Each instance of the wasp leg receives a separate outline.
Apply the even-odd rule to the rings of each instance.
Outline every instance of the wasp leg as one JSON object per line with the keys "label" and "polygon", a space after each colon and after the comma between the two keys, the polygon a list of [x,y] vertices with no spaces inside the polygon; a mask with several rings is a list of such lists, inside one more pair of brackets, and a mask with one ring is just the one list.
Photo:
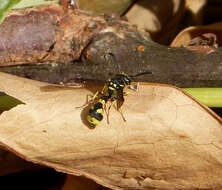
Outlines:
{"label": "wasp leg", "polygon": [[129,92],[124,91],[123,94],[125,96],[126,96],[131,93]]}
{"label": "wasp leg", "polygon": [[[80,107],[83,108],[87,107],[90,103],[94,102],[96,98],[98,98],[99,95],[102,95],[106,87],[105,85],[102,90],[103,91],[97,91],[93,96],[91,95],[87,95],[87,99],[86,104],[85,104],[82,106]],[[89,101],[88,97],[91,96],[92,97]]]}
{"label": "wasp leg", "polygon": [[[120,114],[124,122],[126,122],[126,120],[122,112],[121,108],[116,105],[115,107],[116,109]],[[113,101],[113,103],[118,101],[115,101],[117,100]]]}
{"label": "wasp leg", "polygon": [[97,91],[94,95],[90,101],[91,102],[95,100],[98,96],[98,95],[102,93],[99,91]]}
{"label": "wasp leg", "polygon": [[[84,105],[76,107],[77,109],[81,108],[85,108],[86,107],[95,100],[98,96],[102,94],[100,91],[97,91],[93,96],[88,94],[86,97],[86,103]],[[92,97],[89,101],[89,96]]]}
{"label": "wasp leg", "polygon": [[86,103],[81,106],[78,106],[74,108],[81,109],[82,109],[88,106],[88,105],[93,101],[89,100],[89,96],[93,97],[91,96],[93,95],[87,95],[86,98]]}
{"label": "wasp leg", "polygon": [[[108,106],[108,111],[106,111],[107,117],[107,124],[109,124],[109,114],[110,110],[113,105],[115,101],[111,101],[111,103],[109,107]],[[105,108],[105,110],[106,110],[106,109]]]}
{"label": "wasp leg", "polygon": [[122,118],[125,123],[126,121],[126,120],[122,112],[121,108],[119,108],[118,112],[120,113]]}
{"label": "wasp leg", "polygon": [[104,109],[106,114],[107,120],[107,124],[109,124],[109,114],[108,111],[109,113],[110,105],[107,112],[106,104],[104,104]]}

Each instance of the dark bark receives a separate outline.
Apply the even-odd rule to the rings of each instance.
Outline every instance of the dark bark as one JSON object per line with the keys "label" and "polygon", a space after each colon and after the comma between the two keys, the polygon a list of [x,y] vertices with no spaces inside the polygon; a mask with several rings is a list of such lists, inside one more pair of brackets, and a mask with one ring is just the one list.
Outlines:
{"label": "dark bark", "polygon": [[[214,87],[222,86],[222,54],[220,48],[209,54],[200,54],[189,51],[183,48],[174,48],[160,45],[149,40],[147,34],[138,30],[124,21],[108,17],[87,15],[78,11],[64,10],[57,5],[52,7],[38,7],[12,13],[0,26],[0,61],[1,65],[12,65],[9,67],[1,67],[0,70],[6,72],[30,78],[54,83],[65,82],[78,79],[87,80],[99,80],[103,81],[116,73],[123,72],[130,76],[146,72],[152,72],[152,74],[146,74],[133,78],[133,80],[167,83],[183,87],[199,87],[203,86]],[[16,66],[16,64],[24,64],[21,66]]]}

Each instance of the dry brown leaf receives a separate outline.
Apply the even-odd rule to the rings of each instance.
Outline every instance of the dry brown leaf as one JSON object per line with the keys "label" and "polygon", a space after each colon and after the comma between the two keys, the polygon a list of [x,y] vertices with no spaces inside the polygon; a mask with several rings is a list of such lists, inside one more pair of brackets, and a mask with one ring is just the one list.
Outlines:
{"label": "dry brown leaf", "polygon": [[0,90],[20,100],[25,103],[1,114],[0,119],[0,143],[26,160],[52,167],[59,171],[75,175],[81,175],[94,180],[99,184],[115,189],[150,189],[155,188],[160,189],[222,189],[222,139],[221,118],[195,101],[180,90],[171,86],[147,83],[140,85],[139,92],[132,92],[126,97],[122,109],[127,122],[122,121],[120,114],[113,108],[110,112],[110,125],[104,118],[99,126],[94,129],[89,129],[85,124],[85,111],[74,107],[83,105],[86,100],[86,95],[92,93],[84,88],[69,89],[56,91],[49,91],[43,90],[48,84],[21,78],[0,72]]}
{"label": "dry brown leaf", "polygon": [[178,23],[181,19],[183,15],[185,8],[185,1],[183,0],[166,0],[164,1],[160,0],[150,1],[144,0],[140,0],[135,2],[125,15],[130,23],[137,25],[139,29],[144,29],[151,34],[152,39],[159,42],[164,43],[166,42],[177,32],[178,28]]}
{"label": "dry brown leaf", "polygon": [[186,22],[187,22],[193,25],[201,25],[203,22],[206,4],[207,4],[207,0],[186,0],[186,8],[187,8],[189,12],[186,16]]}
{"label": "dry brown leaf", "polygon": [[185,47],[189,45],[190,41],[194,38],[202,35],[206,33],[212,33],[216,35],[217,37],[217,42],[219,45],[220,47],[222,44],[222,37],[221,33],[222,29],[222,22],[218,22],[210,25],[200,26],[195,26],[189,27],[180,32],[175,38],[171,44],[171,46],[176,47],[185,46]]}

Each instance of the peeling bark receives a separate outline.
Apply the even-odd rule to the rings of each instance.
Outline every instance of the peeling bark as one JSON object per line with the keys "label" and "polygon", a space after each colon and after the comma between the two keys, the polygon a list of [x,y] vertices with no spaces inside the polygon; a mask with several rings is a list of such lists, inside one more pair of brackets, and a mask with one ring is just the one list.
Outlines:
{"label": "peeling bark", "polygon": [[[222,66],[221,62],[222,58],[221,49],[209,54],[200,54],[189,51],[183,48],[175,48],[160,45],[151,41],[145,32],[139,31],[134,27],[123,21],[105,16],[95,16],[86,14],[76,10],[65,10],[61,7],[57,5],[52,6],[44,6],[14,11],[7,17],[0,27],[0,60],[1,66],[6,66],[10,65],[10,67],[1,67],[0,70],[6,72],[38,80],[54,83],[66,82],[79,79],[84,80],[98,80],[103,81],[116,73],[123,72],[131,76],[146,72],[152,72],[152,74],[144,75],[132,79],[138,81],[148,81],[166,83],[176,85],[182,87],[200,87],[204,86],[213,87],[217,87],[222,85]],[[109,55],[113,54],[117,61],[116,64]],[[25,64],[27,65],[17,66],[19,64]],[[81,62],[75,62],[81,60]]]}

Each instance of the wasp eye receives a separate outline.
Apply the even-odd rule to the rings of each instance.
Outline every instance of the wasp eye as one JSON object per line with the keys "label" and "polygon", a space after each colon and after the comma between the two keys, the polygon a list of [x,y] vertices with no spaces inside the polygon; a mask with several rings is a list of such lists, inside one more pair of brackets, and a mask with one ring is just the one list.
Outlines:
{"label": "wasp eye", "polygon": [[131,80],[127,77],[125,77],[124,80],[127,85],[129,85],[131,82]]}

